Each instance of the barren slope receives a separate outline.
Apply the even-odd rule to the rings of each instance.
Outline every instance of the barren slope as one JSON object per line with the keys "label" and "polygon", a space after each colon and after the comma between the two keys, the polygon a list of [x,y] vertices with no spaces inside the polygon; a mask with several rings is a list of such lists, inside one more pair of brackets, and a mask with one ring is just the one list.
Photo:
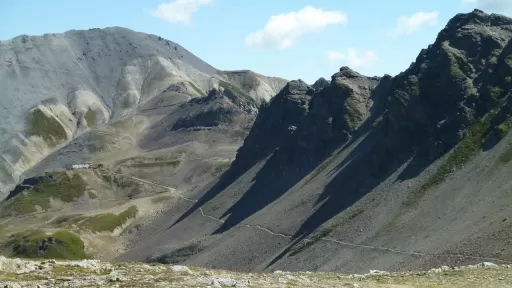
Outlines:
{"label": "barren slope", "polygon": [[[155,108],[168,108],[196,97],[205,96],[210,89],[221,86],[251,96],[257,105],[264,99],[268,99],[284,86],[285,80],[258,75],[255,82],[249,87],[244,86],[241,79],[228,79],[225,72],[220,72],[175,43],[154,35],[139,33],[124,28],[114,27],[103,29],[92,29],[85,31],[71,31],[61,34],[46,34],[42,36],[20,36],[10,40],[0,42],[0,89],[2,93],[0,100],[0,115],[3,119],[0,125],[0,195],[6,195],[18,181],[21,174],[35,165],[49,154],[58,150],[92,128],[102,127],[115,121],[140,115],[136,122],[151,125],[155,118],[146,119],[156,113],[171,113],[171,109],[155,111]],[[138,133],[145,128],[139,125],[136,130],[127,133]],[[93,155],[83,155],[79,160],[86,161]],[[258,74],[246,71],[248,75]]]}

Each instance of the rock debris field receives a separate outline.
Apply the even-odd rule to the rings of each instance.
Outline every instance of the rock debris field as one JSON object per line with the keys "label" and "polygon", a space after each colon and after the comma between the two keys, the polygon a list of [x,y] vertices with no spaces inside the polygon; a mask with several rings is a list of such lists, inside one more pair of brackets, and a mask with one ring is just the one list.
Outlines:
{"label": "rock debris field", "polygon": [[375,287],[506,287],[512,287],[512,270],[510,265],[499,265],[488,262],[462,267],[450,267],[446,266],[425,271],[413,272],[390,273],[385,271],[371,270],[365,274],[345,274],[313,272],[291,272],[275,271],[271,273],[240,273],[174,265],[131,263],[112,263],[95,260],[67,261],[45,260],[33,261],[0,257],[0,287],[18,288],[23,287],[174,287],[336,287],[350,287],[354,288]]}

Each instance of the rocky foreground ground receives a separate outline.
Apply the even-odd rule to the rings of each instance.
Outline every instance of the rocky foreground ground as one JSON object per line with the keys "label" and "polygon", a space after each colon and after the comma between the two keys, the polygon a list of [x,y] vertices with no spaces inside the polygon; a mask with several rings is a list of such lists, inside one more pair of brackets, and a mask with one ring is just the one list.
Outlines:
{"label": "rocky foreground ground", "polygon": [[395,288],[422,287],[512,287],[512,270],[510,265],[497,265],[489,262],[463,267],[444,267],[418,272],[391,273],[373,270],[366,274],[360,275],[355,274],[351,275],[331,273],[291,272],[276,271],[272,273],[244,273],[188,267],[184,266],[140,263],[111,263],[94,260],[70,261],[40,260],[36,261],[0,257],[0,287],[16,288],[21,287],[175,287],[336,287],[351,287],[355,288],[374,287],[391,287]]}

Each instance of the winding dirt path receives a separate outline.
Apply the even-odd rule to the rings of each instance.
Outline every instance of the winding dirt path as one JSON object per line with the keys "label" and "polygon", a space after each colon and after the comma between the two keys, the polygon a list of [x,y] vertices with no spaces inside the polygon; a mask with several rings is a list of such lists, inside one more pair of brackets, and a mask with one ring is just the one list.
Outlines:
{"label": "winding dirt path", "polygon": [[[441,254],[425,253],[414,251],[405,251],[384,247],[358,244],[342,241],[333,238],[323,237],[319,239],[305,238],[302,240],[307,242],[324,241],[334,243],[348,247],[375,250],[391,253],[422,257],[448,257],[477,260],[486,261],[492,261],[502,263],[509,263],[511,262],[502,259],[491,257],[474,256],[459,254]],[[240,224],[237,226],[251,229],[255,229],[263,231],[271,235],[287,239],[293,239],[293,236],[276,232],[260,225]],[[126,175],[122,175],[141,182],[157,186],[175,192],[174,188],[132,176]],[[198,209],[202,216],[221,223],[225,223],[225,220],[221,219],[205,213],[201,206]],[[199,201],[188,198],[176,192],[176,196],[188,202],[196,203]]]}

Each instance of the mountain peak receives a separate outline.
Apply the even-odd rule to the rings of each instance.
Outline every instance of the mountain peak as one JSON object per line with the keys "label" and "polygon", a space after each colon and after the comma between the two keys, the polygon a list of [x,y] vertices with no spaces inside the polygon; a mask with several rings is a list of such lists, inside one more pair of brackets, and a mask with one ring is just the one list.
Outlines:
{"label": "mountain peak", "polygon": [[444,34],[448,34],[463,30],[470,30],[481,29],[483,25],[483,27],[496,27],[500,26],[505,30],[512,31],[512,19],[506,16],[497,14],[488,14],[483,11],[475,8],[472,12],[468,13],[462,13],[458,14],[451,19],[450,19],[445,28],[441,33],[448,32]]}
{"label": "mountain peak", "polygon": [[331,81],[329,81],[323,77],[322,77],[315,81],[315,82],[312,86],[314,89],[319,90],[324,88],[328,86],[329,86],[330,82]]}
{"label": "mountain peak", "polygon": [[313,95],[315,89],[310,86],[302,80],[300,79],[298,80],[293,80],[287,83],[285,87],[281,91],[284,92],[279,94],[292,95],[309,95],[309,96]]}

